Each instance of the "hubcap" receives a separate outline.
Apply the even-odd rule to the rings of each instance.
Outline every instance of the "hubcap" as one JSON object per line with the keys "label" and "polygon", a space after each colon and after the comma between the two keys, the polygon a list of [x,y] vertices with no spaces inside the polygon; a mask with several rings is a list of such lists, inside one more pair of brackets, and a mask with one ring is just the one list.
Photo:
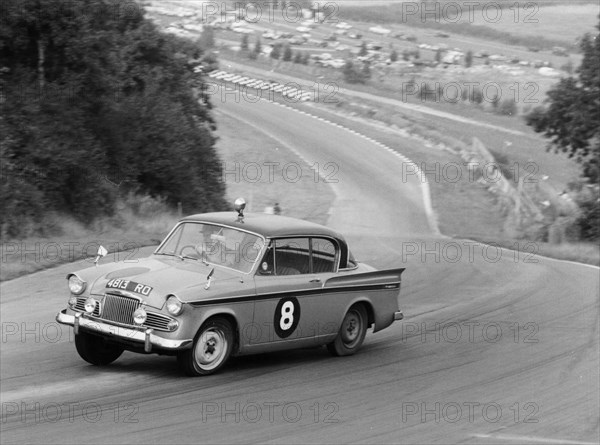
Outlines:
{"label": "hubcap", "polygon": [[204,332],[197,343],[195,350],[195,358],[197,363],[202,369],[209,370],[218,366],[222,360],[228,347],[227,341],[222,331],[213,328]]}
{"label": "hubcap", "polygon": [[350,346],[358,340],[361,331],[362,325],[361,327],[362,321],[360,317],[355,311],[348,313],[344,320],[342,328],[342,339],[344,343]]}

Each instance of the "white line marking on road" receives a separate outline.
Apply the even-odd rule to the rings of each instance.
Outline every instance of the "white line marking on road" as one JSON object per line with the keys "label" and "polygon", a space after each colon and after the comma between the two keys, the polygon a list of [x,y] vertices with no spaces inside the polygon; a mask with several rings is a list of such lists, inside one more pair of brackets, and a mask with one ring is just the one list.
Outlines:
{"label": "white line marking on road", "polygon": [[[426,177],[420,168],[415,163],[405,156],[399,153],[382,143],[340,124],[334,123],[326,119],[307,113],[308,116],[345,130],[357,135],[382,148],[387,149],[402,161],[414,166],[420,181],[424,206],[428,222],[431,229],[435,235],[442,236],[439,230],[436,217],[433,209],[429,184]],[[281,105],[295,112],[299,112],[300,111],[286,104]]]}

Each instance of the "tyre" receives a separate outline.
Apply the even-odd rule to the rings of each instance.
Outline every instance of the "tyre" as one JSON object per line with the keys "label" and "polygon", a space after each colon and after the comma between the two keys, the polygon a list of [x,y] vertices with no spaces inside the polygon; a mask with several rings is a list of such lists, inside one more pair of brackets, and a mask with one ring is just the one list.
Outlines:
{"label": "tyre", "polygon": [[101,366],[107,365],[113,362],[120,357],[123,352],[123,348],[113,344],[107,343],[103,338],[84,333],[75,334],[75,343],[77,351],[82,359],[94,365]]}
{"label": "tyre", "polygon": [[221,317],[216,317],[210,319],[204,323],[196,335],[191,349],[186,350],[178,355],[178,361],[181,369],[187,376],[194,376],[209,375],[215,373],[226,363],[233,349],[234,339],[233,329],[230,322],[226,319]]}
{"label": "tyre", "polygon": [[361,346],[365,338],[368,322],[367,313],[365,307],[361,304],[356,304],[349,309],[344,318],[337,336],[333,342],[327,345],[327,347],[331,354],[335,356],[346,356],[354,354]]}

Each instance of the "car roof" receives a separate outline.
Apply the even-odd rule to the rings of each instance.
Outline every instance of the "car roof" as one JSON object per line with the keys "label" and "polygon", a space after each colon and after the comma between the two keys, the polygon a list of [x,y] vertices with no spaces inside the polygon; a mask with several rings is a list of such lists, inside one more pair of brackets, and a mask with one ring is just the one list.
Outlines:
{"label": "car roof", "polygon": [[331,229],[322,225],[300,219],[278,215],[262,213],[244,213],[243,222],[238,221],[237,212],[233,211],[227,212],[217,212],[191,215],[180,219],[184,221],[205,222],[209,223],[222,224],[242,229],[259,234],[267,238],[293,236],[321,236],[332,237],[344,242],[345,241],[342,235]]}
{"label": "car roof", "polygon": [[239,221],[237,212],[233,211],[227,212],[216,212],[190,215],[181,219],[180,222],[199,222],[223,225],[241,229],[261,235],[267,238],[290,237],[301,236],[324,237],[329,237],[335,239],[340,249],[340,255],[339,268],[347,268],[352,257],[349,250],[347,243],[343,236],[337,232],[325,226],[311,222],[295,218],[278,215],[263,213],[245,213],[243,221]]}

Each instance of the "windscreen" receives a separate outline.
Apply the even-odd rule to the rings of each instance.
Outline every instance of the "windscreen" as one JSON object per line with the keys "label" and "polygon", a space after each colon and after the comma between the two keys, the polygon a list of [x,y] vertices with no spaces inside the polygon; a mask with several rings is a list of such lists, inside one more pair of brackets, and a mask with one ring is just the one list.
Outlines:
{"label": "windscreen", "polygon": [[264,243],[263,238],[250,233],[222,226],[202,223],[187,222],[179,225],[167,238],[156,254],[172,255],[186,259],[193,259],[202,261],[209,264],[226,267],[245,273],[250,272]]}

